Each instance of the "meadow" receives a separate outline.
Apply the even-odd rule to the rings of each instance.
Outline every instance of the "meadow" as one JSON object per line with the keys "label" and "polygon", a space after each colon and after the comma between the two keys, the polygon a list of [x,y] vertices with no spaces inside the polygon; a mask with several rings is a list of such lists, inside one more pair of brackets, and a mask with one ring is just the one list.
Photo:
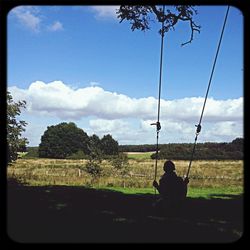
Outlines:
{"label": "meadow", "polygon": [[[102,172],[100,178],[94,178],[87,172],[85,168],[87,160],[57,159],[41,159],[37,158],[31,159],[20,158],[8,167],[7,175],[8,179],[13,177],[30,186],[49,186],[53,185],[76,186],[81,186],[93,188],[114,190],[129,194],[138,193],[138,194],[147,193],[151,194],[156,193],[151,184],[154,178],[155,161],[150,159],[150,153],[134,153],[128,155],[128,165],[126,174],[120,172],[111,165],[110,161],[103,160],[101,164]],[[232,161],[226,160],[220,161],[216,160],[204,161],[193,161],[189,177],[190,179],[188,194],[189,197],[206,197],[220,195],[243,194],[243,161]],[[176,174],[183,177],[186,173],[189,161],[173,161],[176,165]],[[162,167],[165,160],[158,160],[157,181],[163,173]]]}
{"label": "meadow", "polygon": [[[8,211],[7,215],[9,235],[13,239],[19,242],[58,242],[67,243],[72,242],[76,243],[103,242],[137,242],[193,242],[211,243],[218,242],[233,242],[239,239],[243,232],[243,161],[194,161],[190,173],[190,181],[186,200],[178,209],[171,211],[153,207],[154,202],[158,199],[152,186],[154,175],[155,161],[150,159],[149,154],[129,154],[127,171],[118,170],[107,160],[103,160],[100,164],[102,171],[99,178],[94,178],[87,171],[88,160],[75,160],[41,159],[37,158],[29,159],[21,158],[7,168],[8,186]],[[183,176],[187,170],[189,161],[174,161],[178,175]],[[157,181],[163,173],[162,166],[165,161],[159,160],[158,165]],[[20,180],[24,185],[15,182],[16,178]]]}

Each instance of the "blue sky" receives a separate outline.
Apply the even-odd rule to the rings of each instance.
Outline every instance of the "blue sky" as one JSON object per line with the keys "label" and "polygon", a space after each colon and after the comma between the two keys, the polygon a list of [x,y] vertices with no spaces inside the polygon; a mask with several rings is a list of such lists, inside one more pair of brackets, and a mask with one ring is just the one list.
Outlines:
{"label": "blue sky", "polygon": [[[8,87],[15,100],[27,100],[27,108],[20,117],[29,123],[24,134],[29,140],[29,146],[38,146],[42,135],[48,126],[71,121],[90,135],[95,134],[101,137],[109,133],[121,144],[155,144],[155,127],[150,126],[151,122],[156,121],[159,73],[160,36],[157,32],[161,25],[153,22],[148,32],[132,31],[128,22],[119,23],[115,13],[116,6],[20,6],[11,10],[8,16],[7,39],[8,52],[7,67]],[[195,126],[198,122],[227,6],[199,6],[195,20],[201,27],[201,34],[195,33],[193,43],[181,47],[181,43],[188,41],[190,34],[189,25],[183,22],[167,34],[164,41],[161,118],[162,129],[160,133],[160,143],[183,142],[193,142],[195,134]],[[231,7],[211,87],[202,125],[202,130],[198,141],[231,141],[237,137],[243,137],[243,16],[239,9]]]}

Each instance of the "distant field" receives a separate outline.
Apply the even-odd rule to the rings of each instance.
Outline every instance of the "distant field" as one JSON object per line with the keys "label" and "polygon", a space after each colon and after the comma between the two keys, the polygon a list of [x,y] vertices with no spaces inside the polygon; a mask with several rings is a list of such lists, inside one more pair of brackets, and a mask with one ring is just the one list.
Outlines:
{"label": "distant field", "polygon": [[[101,162],[102,174],[100,178],[94,179],[85,171],[86,160],[70,160],[40,159],[36,159],[18,159],[15,163],[8,167],[7,174],[8,178],[14,177],[19,179],[28,185],[37,186],[55,185],[82,186],[98,188],[107,188],[116,190],[118,189],[125,193],[154,193],[152,186],[154,176],[155,160],[139,158],[129,159],[128,173],[124,176],[106,161]],[[206,197],[210,194],[236,194],[243,193],[243,161],[194,161],[190,172],[189,195],[193,197],[201,195]],[[176,171],[179,176],[185,176],[189,161],[174,161],[176,165]],[[160,159],[158,163],[157,181],[163,173],[162,168],[164,161]],[[128,154],[131,156],[147,155],[146,154]]]}
{"label": "distant field", "polygon": [[151,156],[154,152],[155,154],[155,151],[151,152],[144,152],[146,153],[142,152],[124,152],[124,154],[127,154],[128,158],[131,159],[140,160],[144,160],[151,159]]}

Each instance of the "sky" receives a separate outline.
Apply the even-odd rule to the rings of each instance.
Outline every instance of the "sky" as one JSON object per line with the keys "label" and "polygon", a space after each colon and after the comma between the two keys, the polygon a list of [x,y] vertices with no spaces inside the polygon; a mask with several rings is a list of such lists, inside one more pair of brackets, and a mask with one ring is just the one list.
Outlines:
{"label": "sky", "polygon": [[[73,122],[90,136],[96,133],[101,139],[103,135],[110,134],[120,145],[129,144],[156,144],[156,127],[149,124],[157,121],[157,115],[160,51],[159,23],[152,22],[150,31],[131,31],[129,21],[120,23],[116,15],[117,6],[92,6],[18,6],[11,10],[7,17],[7,86],[15,101],[24,100],[28,103],[18,119],[27,121],[26,131],[22,134],[29,140],[29,146],[38,146],[47,127],[64,122]],[[188,41],[190,37],[190,28],[187,22],[179,22],[175,29],[168,32],[164,39],[164,45],[160,115],[161,129],[159,135],[159,143],[194,143],[196,127],[199,121],[209,79],[227,7],[217,6],[196,6],[198,13],[194,18],[195,22],[201,26],[201,33],[195,33],[193,42],[182,47],[181,44]],[[238,137],[243,137],[243,47],[244,35],[243,31],[244,17],[240,10],[231,6],[204,113],[201,132],[197,142],[230,142]]]}

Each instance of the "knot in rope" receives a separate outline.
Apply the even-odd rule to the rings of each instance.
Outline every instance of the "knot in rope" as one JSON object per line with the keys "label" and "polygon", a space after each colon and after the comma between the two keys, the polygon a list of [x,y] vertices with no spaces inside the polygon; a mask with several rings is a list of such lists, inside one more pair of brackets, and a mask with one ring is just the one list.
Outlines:
{"label": "knot in rope", "polygon": [[199,123],[198,125],[194,125],[197,127],[196,132],[197,137],[198,136],[201,130],[201,125]]}
{"label": "knot in rope", "polygon": [[156,125],[156,129],[158,133],[159,132],[161,128],[160,122],[158,121],[154,123],[149,124],[152,125]]}

